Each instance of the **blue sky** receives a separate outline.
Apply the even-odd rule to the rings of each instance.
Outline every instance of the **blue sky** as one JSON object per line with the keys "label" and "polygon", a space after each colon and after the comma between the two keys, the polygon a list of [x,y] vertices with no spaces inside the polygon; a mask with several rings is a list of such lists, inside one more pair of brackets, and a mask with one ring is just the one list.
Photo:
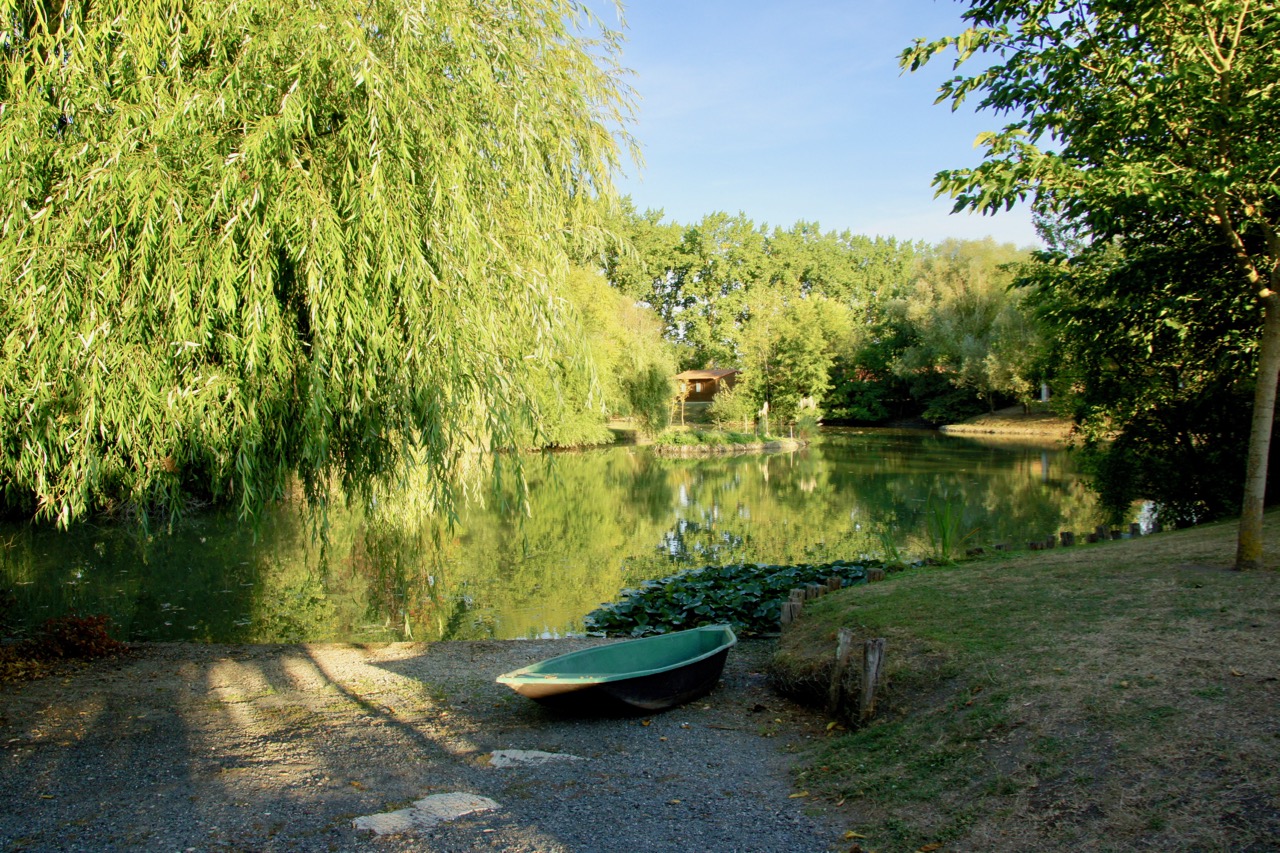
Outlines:
{"label": "blue sky", "polygon": [[[938,170],[977,164],[979,156],[972,143],[979,132],[999,127],[999,116],[933,104],[939,82],[952,75],[950,57],[941,57],[916,74],[900,74],[896,57],[914,38],[958,34],[963,3],[946,0],[634,0],[627,4],[623,64],[636,73],[629,79],[638,96],[637,122],[631,129],[641,144],[645,166],[629,169],[619,184],[641,210],[661,207],[669,220],[690,224],[713,212],[744,213],[758,224],[787,227],[800,219],[820,222],[822,229],[936,242],[948,237],[977,238],[988,236],[1022,246],[1037,243],[1028,208],[1022,207],[995,216],[951,215],[949,198],[934,198],[931,179]],[[592,0],[593,9],[608,8],[606,0]],[[611,10],[603,15],[608,23],[616,22]]]}

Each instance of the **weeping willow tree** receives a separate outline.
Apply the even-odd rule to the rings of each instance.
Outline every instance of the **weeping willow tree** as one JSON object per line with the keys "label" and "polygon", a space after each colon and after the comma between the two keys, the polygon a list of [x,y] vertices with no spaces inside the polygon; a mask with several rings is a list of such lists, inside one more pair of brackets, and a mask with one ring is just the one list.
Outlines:
{"label": "weeping willow tree", "polygon": [[5,508],[66,524],[105,506],[124,504],[172,512],[193,496],[232,504],[248,516],[298,482],[314,501],[336,488],[359,495],[414,468],[428,482],[434,506],[449,511],[466,486],[462,474],[474,452],[513,447],[516,435],[538,428],[536,411],[519,377],[554,356],[563,325],[553,284],[567,273],[563,247],[592,233],[624,144],[630,97],[617,68],[618,36],[569,0],[0,0],[0,487]]}

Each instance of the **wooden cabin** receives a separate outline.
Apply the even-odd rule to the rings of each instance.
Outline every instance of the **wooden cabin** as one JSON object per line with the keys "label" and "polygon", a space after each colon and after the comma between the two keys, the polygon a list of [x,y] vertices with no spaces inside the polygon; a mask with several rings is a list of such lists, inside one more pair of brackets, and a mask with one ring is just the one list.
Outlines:
{"label": "wooden cabin", "polygon": [[686,370],[675,377],[684,400],[688,402],[711,402],[719,391],[725,388],[731,388],[736,384],[740,371],[736,369],[727,369],[713,368],[709,369]]}

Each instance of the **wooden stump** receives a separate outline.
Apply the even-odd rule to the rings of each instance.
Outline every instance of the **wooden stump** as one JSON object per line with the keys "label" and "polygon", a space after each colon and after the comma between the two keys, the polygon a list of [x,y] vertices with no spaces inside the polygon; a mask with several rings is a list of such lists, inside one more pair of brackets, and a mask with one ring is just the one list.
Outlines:
{"label": "wooden stump", "polygon": [[854,646],[854,632],[848,628],[841,628],[838,632],[835,666],[832,675],[829,691],[827,706],[827,713],[831,716],[836,716],[840,713],[845,694],[845,683],[849,664]]}
{"label": "wooden stump", "polygon": [[788,600],[782,604],[781,619],[781,625],[786,626],[798,619],[802,611],[802,605],[800,602]]}
{"label": "wooden stump", "polygon": [[862,681],[859,702],[859,722],[865,722],[874,715],[877,688],[884,657],[885,641],[882,637],[865,641],[864,647]]}

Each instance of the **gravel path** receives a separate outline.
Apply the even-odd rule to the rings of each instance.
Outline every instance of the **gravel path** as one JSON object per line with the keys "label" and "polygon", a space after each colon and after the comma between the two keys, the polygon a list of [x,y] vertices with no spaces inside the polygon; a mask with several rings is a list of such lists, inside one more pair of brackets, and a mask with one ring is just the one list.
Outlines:
{"label": "gravel path", "polygon": [[[385,645],[232,646],[146,645],[125,661],[105,662],[0,691],[0,850],[225,850],[524,851],[589,853],[827,851],[839,846],[838,815],[795,793],[788,773],[794,750],[823,733],[824,721],[770,693],[761,670],[774,645],[766,641],[741,642],[731,653],[720,687],[703,700],[651,717],[577,719],[558,716],[492,682],[496,674],[601,640],[563,640]],[[491,809],[389,835],[355,827],[356,819],[422,806],[408,815],[420,817],[443,794],[463,794],[473,804],[493,803]],[[506,750],[538,751],[578,757],[525,764]]]}

